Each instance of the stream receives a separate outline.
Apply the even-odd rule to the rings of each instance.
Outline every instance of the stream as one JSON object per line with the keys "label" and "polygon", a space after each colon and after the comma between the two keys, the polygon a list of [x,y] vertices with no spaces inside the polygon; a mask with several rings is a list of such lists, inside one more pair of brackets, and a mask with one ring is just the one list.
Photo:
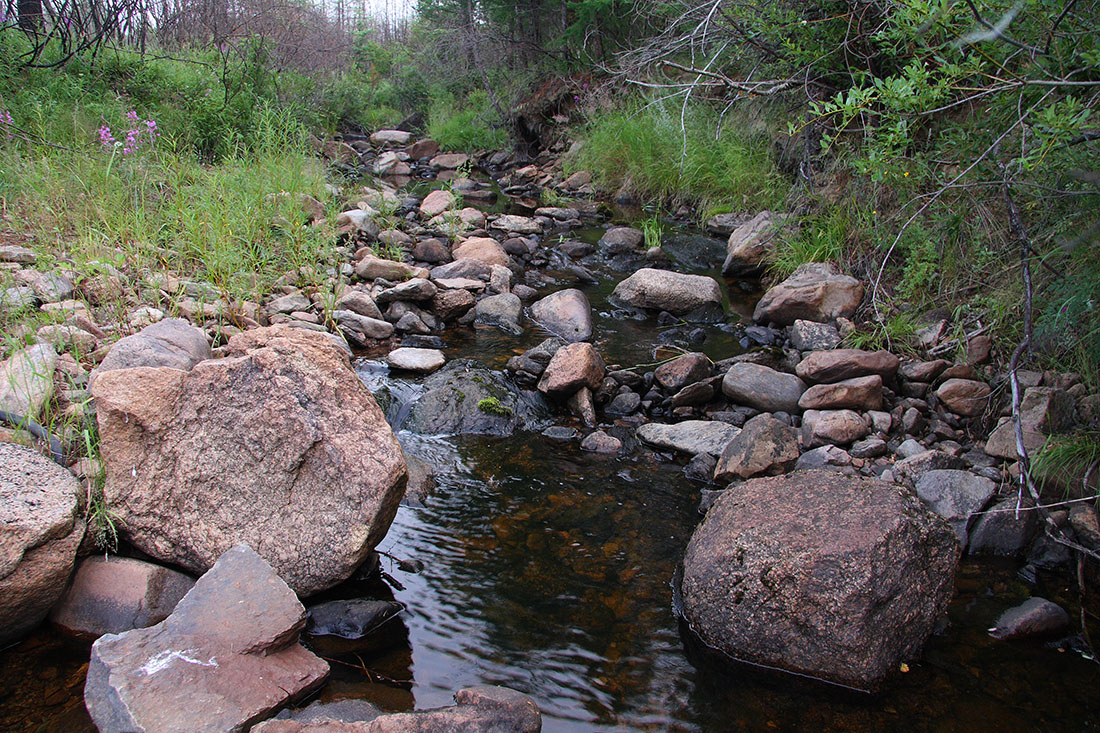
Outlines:
{"label": "stream", "polygon": [[[697,650],[673,613],[671,579],[699,516],[700,486],[683,477],[681,460],[640,447],[617,457],[582,453],[576,441],[561,443],[534,432],[503,438],[419,435],[400,429],[401,417],[418,394],[418,380],[392,377],[374,355],[356,361],[357,371],[370,388],[388,392],[389,415],[406,450],[434,468],[436,486],[422,506],[402,506],[380,549],[382,573],[353,579],[309,602],[362,597],[394,598],[408,609],[378,634],[352,641],[327,637],[304,638],[305,644],[330,661],[333,674],[317,699],[363,698],[388,711],[447,706],[456,690],[474,684],[501,684],[533,696],[542,711],[545,731],[641,730],[702,731],[757,730],[1100,730],[1100,666],[1052,643],[995,641],[985,633],[999,614],[1034,593],[1062,603],[1075,615],[1077,607],[1068,578],[1044,577],[1034,590],[1017,578],[1015,561],[964,559],[945,630],[931,639],[923,657],[880,696],[864,696],[803,681],[725,668]],[[0,729],[8,731],[92,731],[81,700],[90,642],[67,639],[45,625],[23,642],[0,653]],[[558,282],[542,291],[581,286],[593,304],[596,346],[610,365],[652,364],[673,347],[701,350],[717,360],[743,351],[742,333],[723,324],[659,327],[653,319],[635,320],[607,303],[609,292],[624,275],[598,262],[585,264],[600,278],[599,284],[579,285],[566,269],[547,271]],[[472,358],[493,369],[546,337],[531,326],[521,337],[482,328],[446,332],[448,359]],[[730,311],[743,314],[751,309],[754,293],[728,281]],[[622,425],[609,430],[633,448],[632,430]],[[595,241],[602,229],[570,232],[570,237]],[[718,275],[707,263],[688,270]],[[576,425],[572,418],[558,414],[557,424]]]}

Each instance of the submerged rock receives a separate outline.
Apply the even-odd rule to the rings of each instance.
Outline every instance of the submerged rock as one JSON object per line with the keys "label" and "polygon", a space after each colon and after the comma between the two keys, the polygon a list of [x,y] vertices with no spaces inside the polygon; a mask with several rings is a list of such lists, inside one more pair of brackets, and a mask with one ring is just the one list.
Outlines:
{"label": "submerged rock", "polygon": [[374,399],[326,335],[279,326],[240,333],[227,344],[225,358],[202,361],[189,372],[166,368],[119,369],[101,374],[93,386],[107,478],[104,495],[128,539],[147,554],[199,573],[208,569],[222,552],[242,541],[255,546],[299,595],[309,595],[348,578],[385,534],[395,514],[405,488],[406,470],[401,450]]}
{"label": "submerged rock", "polygon": [[1018,606],[1006,610],[998,619],[989,633],[993,637],[1000,640],[1007,640],[1035,636],[1044,636],[1058,633],[1069,627],[1070,619],[1065,610],[1055,603],[1040,597],[1033,597]]}
{"label": "submerged rock", "polygon": [[329,635],[347,639],[359,639],[377,630],[404,610],[404,605],[393,601],[362,599],[351,599],[326,602],[312,607],[308,610],[308,620],[305,633],[315,636]]}
{"label": "submerged rock", "polygon": [[103,636],[93,644],[85,688],[85,703],[95,725],[102,731],[170,731],[243,730],[275,713],[281,706],[316,689],[328,675],[328,665],[296,642],[305,622],[305,609],[285,582],[248,546],[237,546],[224,553],[183,599],[167,619],[153,627]]}
{"label": "submerged rock", "polygon": [[395,428],[426,434],[479,434],[504,436],[512,434],[516,430],[539,431],[549,424],[549,407],[539,394],[519,389],[503,374],[484,368],[473,360],[454,360],[426,379],[423,385],[425,391],[410,407],[406,420]]}
{"label": "submerged rock", "polygon": [[751,479],[719,497],[693,535],[685,554],[682,585],[683,616],[703,642],[736,659],[867,690],[877,688],[902,661],[916,657],[949,603],[960,547],[949,525],[926,509],[909,490],[880,480],[846,477],[831,471],[804,471],[773,478]]}

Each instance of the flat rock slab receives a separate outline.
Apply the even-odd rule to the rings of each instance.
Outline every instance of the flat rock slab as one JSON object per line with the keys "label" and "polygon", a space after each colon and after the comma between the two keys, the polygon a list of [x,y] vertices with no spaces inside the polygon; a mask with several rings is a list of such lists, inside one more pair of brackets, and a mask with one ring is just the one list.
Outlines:
{"label": "flat rock slab", "polygon": [[672,424],[649,423],[638,427],[636,434],[642,441],[659,448],[670,449],[693,455],[704,453],[717,457],[721,455],[729,443],[740,433],[740,429],[727,423],[716,421],[690,420]]}
{"label": "flat rock slab", "polygon": [[410,371],[420,373],[431,373],[442,367],[447,361],[442,351],[435,349],[407,347],[402,347],[393,350],[385,357],[391,369]]}
{"label": "flat rock slab", "polygon": [[42,621],[62,593],[74,565],[76,553],[84,534],[84,522],[77,519],[77,498],[81,489],[71,473],[32,449],[0,441],[0,647],[19,638]]}
{"label": "flat rock slab", "polygon": [[690,539],[685,555],[682,589],[683,616],[703,642],[736,659],[863,689],[875,689],[903,662],[918,655],[950,601],[960,548],[953,532],[944,521],[927,510],[911,491],[892,483],[819,470],[799,471],[780,477],[752,479],[720,495]]}
{"label": "flat rock slab", "polygon": [[85,704],[99,731],[187,732],[192,731],[239,731],[265,719],[287,703],[315,690],[328,677],[328,665],[296,642],[306,622],[305,610],[294,594],[263,559],[247,546],[237,546],[224,553],[183,599],[169,617],[157,625],[120,634],[105,634],[93,644],[85,688]]}
{"label": "flat rock slab", "polygon": [[81,561],[65,593],[50,613],[51,622],[71,633],[97,637],[107,633],[120,633],[138,628],[144,628],[163,621],[195,583],[194,578],[165,567],[131,558],[90,556]]}
{"label": "flat rock slab", "polygon": [[381,714],[363,706],[343,705],[341,710],[310,712],[314,705],[283,720],[270,720],[254,728],[255,733],[453,733],[460,731],[471,733],[538,733],[542,728],[541,714],[535,701],[528,696],[508,688],[484,685],[462,689],[456,693],[454,706],[404,713]]}
{"label": "flat rock slab", "polygon": [[835,349],[811,353],[796,366],[796,374],[809,384],[834,383],[849,379],[871,375],[879,375],[884,381],[892,378],[899,368],[900,361],[896,356],[885,350],[871,352],[857,349]]}

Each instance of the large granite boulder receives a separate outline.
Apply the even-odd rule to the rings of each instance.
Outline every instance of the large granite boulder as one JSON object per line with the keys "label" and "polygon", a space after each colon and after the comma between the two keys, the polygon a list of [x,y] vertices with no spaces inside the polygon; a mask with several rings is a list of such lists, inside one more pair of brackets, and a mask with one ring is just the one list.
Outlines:
{"label": "large granite boulder", "polygon": [[719,497],[696,530],[686,550],[681,587],[684,617],[703,642],[736,659],[863,689],[876,689],[902,661],[916,657],[949,603],[960,547],[952,529],[903,487],[875,479],[847,477],[832,471],[815,470],[750,480]]}
{"label": "large granite boulder", "polygon": [[722,298],[719,284],[710,277],[691,275],[650,268],[641,268],[617,285],[612,294],[612,299],[633,307],[668,311],[674,315],[682,315],[706,306],[721,308]]}
{"label": "large granite boulder", "polygon": [[101,636],[93,645],[85,687],[85,704],[99,731],[241,731],[269,717],[282,706],[317,689],[328,675],[328,665],[296,642],[306,622],[305,608],[265,561],[247,546],[237,546],[225,552],[163,622],[148,628]]}
{"label": "large granite boulder", "polygon": [[107,557],[92,556],[81,561],[68,588],[49,614],[50,621],[71,633],[96,637],[109,633],[117,633],[150,626],[164,620],[195,583],[194,578],[165,567],[135,559],[115,556]]}
{"label": "large granite boulder", "polygon": [[517,430],[538,431],[549,425],[549,407],[540,394],[519,389],[513,382],[500,372],[491,371],[471,360],[462,359],[451,362],[425,380],[423,384],[424,391],[409,407],[406,418],[396,428],[423,434],[476,434],[506,436]]}
{"label": "large granite boulder", "polygon": [[531,318],[546,330],[568,342],[587,341],[592,338],[593,327],[591,306],[586,295],[578,289],[566,289],[551,294],[533,303],[530,308]]}
{"label": "large granite boulder", "polygon": [[93,386],[106,474],[105,497],[130,542],[149,555],[198,573],[208,570],[220,554],[236,544],[247,543],[272,564],[294,590],[305,597],[346,579],[385,535],[405,489],[406,471],[401,450],[373,397],[351,369],[344,354],[323,334],[277,326],[243,332],[229,340],[224,358],[197,363],[189,373],[175,369],[140,367],[101,373]]}
{"label": "large granite boulder", "polygon": [[840,274],[831,263],[808,263],[801,266],[787,279],[768,290],[756,305],[752,319],[759,323],[774,322],[782,326],[791,325],[798,319],[821,322],[852,316],[862,300],[864,289],[860,281],[853,277]]}
{"label": "large granite boulder", "polygon": [[21,637],[41,622],[61,595],[74,565],[77,550],[83,537],[85,525],[79,518],[77,502],[80,488],[74,476],[67,470],[27,447],[0,442],[0,648]]}

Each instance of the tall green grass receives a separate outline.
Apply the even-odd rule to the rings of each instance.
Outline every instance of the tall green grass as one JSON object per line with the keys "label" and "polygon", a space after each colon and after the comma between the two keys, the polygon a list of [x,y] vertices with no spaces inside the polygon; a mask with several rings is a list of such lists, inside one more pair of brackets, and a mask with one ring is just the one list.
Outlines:
{"label": "tall green grass", "polygon": [[765,138],[746,134],[730,125],[720,126],[717,114],[702,105],[689,106],[681,126],[681,108],[675,105],[633,103],[604,112],[593,118],[583,130],[583,144],[575,155],[566,161],[567,170],[589,169],[602,189],[626,188],[647,202],[656,200],[670,203],[697,202],[703,208],[746,211],[774,208],[782,202],[788,186],[776,168],[770,154],[770,144]]}

